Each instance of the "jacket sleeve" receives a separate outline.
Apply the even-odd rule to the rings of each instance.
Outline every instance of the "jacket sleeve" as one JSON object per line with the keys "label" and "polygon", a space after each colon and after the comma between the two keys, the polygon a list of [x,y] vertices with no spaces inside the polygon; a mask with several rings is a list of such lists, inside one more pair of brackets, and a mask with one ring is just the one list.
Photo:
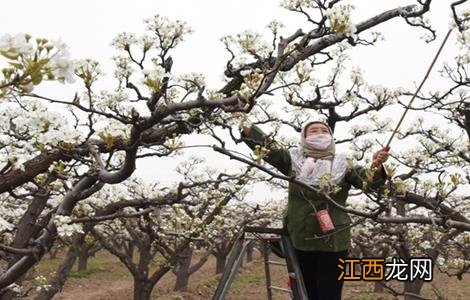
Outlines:
{"label": "jacket sleeve", "polygon": [[241,134],[242,139],[250,148],[254,150],[257,145],[264,147],[270,151],[263,159],[270,164],[280,171],[283,175],[289,176],[290,171],[291,167],[291,160],[289,152],[284,148],[276,142],[267,137],[267,136],[257,125],[252,125],[249,134],[245,135],[243,130]]}
{"label": "jacket sleeve", "polygon": [[346,175],[346,181],[355,187],[361,189],[365,192],[370,192],[376,190],[383,185],[384,185],[387,178],[387,175],[383,166],[378,169],[372,174],[372,170],[368,168],[365,168],[361,166],[352,166],[349,171]]}

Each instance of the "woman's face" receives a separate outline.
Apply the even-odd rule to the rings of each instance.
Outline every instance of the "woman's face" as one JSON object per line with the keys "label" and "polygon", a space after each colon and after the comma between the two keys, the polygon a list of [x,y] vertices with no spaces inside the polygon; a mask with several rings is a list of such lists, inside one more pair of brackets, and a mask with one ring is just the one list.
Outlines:
{"label": "woman's face", "polygon": [[313,123],[315,124],[310,124],[306,129],[306,137],[311,136],[313,136],[321,134],[326,134],[330,135],[329,129],[324,125],[320,123]]}

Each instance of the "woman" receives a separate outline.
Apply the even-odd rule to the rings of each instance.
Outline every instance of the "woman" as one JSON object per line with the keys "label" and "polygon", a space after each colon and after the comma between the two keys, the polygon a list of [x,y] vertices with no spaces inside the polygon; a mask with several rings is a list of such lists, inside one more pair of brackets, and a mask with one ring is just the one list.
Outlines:
{"label": "woman", "polygon": [[[284,225],[293,243],[302,272],[308,295],[310,300],[315,299],[329,300],[340,299],[343,282],[337,279],[342,271],[338,268],[339,258],[346,259],[351,240],[350,225],[351,220],[347,213],[328,204],[320,194],[306,189],[295,183],[289,183],[287,215],[284,221]],[[386,174],[382,164],[389,158],[388,149],[381,149],[373,155],[372,172],[372,178],[367,176],[367,169],[359,166],[352,166],[347,160],[345,155],[336,153],[331,128],[325,123],[317,121],[307,123],[302,129],[299,147],[287,151],[272,141],[255,125],[242,125],[242,138],[247,145],[254,150],[257,145],[269,149],[268,153],[263,159],[275,167],[286,176],[294,176],[298,180],[318,188],[326,189],[331,198],[344,207],[351,186],[368,191],[372,191],[383,185],[386,179]],[[328,213],[334,226],[333,230],[325,227],[326,223],[320,224],[316,216],[317,212]]]}

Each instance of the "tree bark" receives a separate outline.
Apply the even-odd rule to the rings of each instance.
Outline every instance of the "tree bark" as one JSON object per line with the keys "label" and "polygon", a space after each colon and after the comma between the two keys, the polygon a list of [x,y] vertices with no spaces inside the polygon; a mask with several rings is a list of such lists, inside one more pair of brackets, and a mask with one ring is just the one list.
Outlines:
{"label": "tree bark", "polygon": [[[42,245],[39,251],[34,255],[28,255],[24,256],[2,274],[0,274],[0,289],[6,287],[20,278],[32,267],[39,261],[56,240],[57,229],[53,221],[48,219],[48,223],[42,231],[39,237],[38,237],[33,241],[37,245]],[[88,197],[98,190],[102,188],[103,183],[97,183],[97,177],[85,176],[75,183],[73,188],[67,192],[63,198],[61,203],[57,209],[56,214],[59,215],[70,215],[77,202]],[[39,249],[38,246],[35,249]]]}
{"label": "tree bark", "polygon": [[174,291],[187,291],[190,275],[187,271],[180,270],[177,274],[176,276],[176,280],[174,288]]}
{"label": "tree bark", "polygon": [[51,278],[48,283],[51,287],[46,290],[42,289],[38,293],[35,300],[48,300],[53,298],[55,294],[61,291],[64,285],[69,274],[75,263],[76,259],[78,255],[78,249],[80,244],[84,243],[85,234],[78,234],[74,239],[70,247],[64,260],[60,266],[59,266],[55,277]]}
{"label": "tree bark", "polygon": [[145,279],[142,279],[134,278],[134,288],[133,299],[136,300],[149,300],[153,289],[153,284],[149,281]]}
{"label": "tree bark", "polygon": [[[49,195],[42,196],[38,196],[34,197],[33,201],[29,204],[27,209],[25,213],[20,220],[17,226],[17,230],[12,243],[11,246],[15,248],[25,248],[32,238],[36,238],[36,234],[37,235],[41,229],[37,222],[39,216],[44,209],[46,205]],[[18,255],[14,255],[9,262],[9,267],[15,264],[22,256]]]}
{"label": "tree bark", "polygon": [[16,295],[17,294],[11,291],[5,291],[7,292],[0,293],[0,299],[5,300],[17,300],[21,299]]}
{"label": "tree bark", "polygon": [[224,272],[226,261],[226,256],[221,255],[217,255],[216,258],[216,274],[220,274]]}
{"label": "tree bark", "polygon": [[412,282],[407,281],[405,282],[404,283],[405,295],[404,300],[420,300],[423,298],[418,295],[420,295],[422,286],[423,286],[424,282],[423,280],[416,279]]}
{"label": "tree bark", "polygon": [[83,271],[87,269],[87,267],[88,259],[92,256],[94,256],[96,252],[100,250],[102,247],[96,244],[90,244],[85,241],[84,243],[79,246],[78,251],[78,271]]}
{"label": "tree bark", "polygon": [[375,282],[374,285],[374,293],[382,293],[384,292],[384,288],[382,284],[379,282]]}
{"label": "tree bark", "polygon": [[48,253],[49,254],[49,258],[52,259],[56,259],[57,257],[57,255],[59,251],[59,246],[56,244],[52,246]]}
{"label": "tree bark", "polygon": [[82,247],[81,251],[79,251],[78,260],[78,271],[85,271],[87,268],[88,259],[89,257],[87,249],[84,249],[85,250],[84,252]]}
{"label": "tree bark", "polygon": [[254,243],[252,243],[248,245],[246,255],[246,262],[249,263],[253,261],[254,245]]}
{"label": "tree bark", "polygon": [[176,276],[176,280],[174,288],[174,291],[185,291],[187,290],[190,274],[190,269],[191,261],[193,253],[193,249],[189,247],[188,248],[184,250],[178,263],[179,264],[178,269]]}

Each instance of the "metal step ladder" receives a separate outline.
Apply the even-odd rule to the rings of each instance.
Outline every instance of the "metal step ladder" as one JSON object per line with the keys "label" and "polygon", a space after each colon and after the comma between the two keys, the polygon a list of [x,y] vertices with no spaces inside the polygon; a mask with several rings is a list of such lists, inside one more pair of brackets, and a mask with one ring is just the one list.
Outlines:
{"label": "metal step ladder", "polygon": [[[254,227],[245,227],[237,239],[232,250],[225,269],[220,279],[219,283],[212,299],[217,300],[225,299],[231,285],[249,246],[257,239],[262,242],[263,250],[263,255],[266,279],[267,299],[272,300],[272,292],[277,291],[289,293],[294,300],[308,300],[302,275],[292,244],[285,230],[278,228]],[[290,285],[290,289],[274,286],[272,286],[270,269],[270,265],[282,265],[287,267]],[[279,256],[285,258],[285,262],[277,261],[273,261],[268,258],[271,251]],[[255,236],[255,239],[248,239],[247,235]]]}

